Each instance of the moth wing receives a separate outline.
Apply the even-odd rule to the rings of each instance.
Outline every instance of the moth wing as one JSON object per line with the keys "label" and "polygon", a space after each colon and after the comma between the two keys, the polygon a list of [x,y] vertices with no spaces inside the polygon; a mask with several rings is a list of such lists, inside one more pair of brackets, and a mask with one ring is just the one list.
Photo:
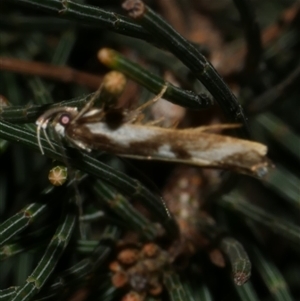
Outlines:
{"label": "moth wing", "polygon": [[205,133],[201,127],[199,128],[172,131],[168,131],[161,139],[160,147],[148,157],[143,156],[126,154],[127,157],[139,159],[148,159],[189,164],[204,167],[210,167],[230,169],[255,176],[261,177],[271,165],[269,161],[265,156],[267,152],[267,147],[260,143],[222,135]]}
{"label": "moth wing", "polygon": [[185,141],[186,148],[188,149],[191,156],[191,161],[195,164],[200,166],[204,163],[209,166],[232,169],[238,171],[261,177],[261,176],[267,172],[268,167],[271,167],[271,163],[266,156],[267,150],[267,146],[260,143],[233,137],[214,134],[208,134],[201,131],[198,135],[198,129],[195,129],[194,134],[200,138],[193,142],[190,140]]}

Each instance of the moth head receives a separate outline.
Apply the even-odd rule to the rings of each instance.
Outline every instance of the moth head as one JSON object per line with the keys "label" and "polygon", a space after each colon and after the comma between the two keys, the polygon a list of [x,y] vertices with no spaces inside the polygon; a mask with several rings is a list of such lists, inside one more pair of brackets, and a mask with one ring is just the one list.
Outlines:
{"label": "moth head", "polygon": [[41,128],[47,141],[50,146],[54,149],[53,145],[48,137],[46,129],[50,121],[53,121],[54,129],[59,135],[64,136],[65,134],[65,127],[69,125],[76,116],[77,116],[78,112],[77,108],[73,107],[60,107],[56,108],[50,109],[43,114],[38,118],[36,122],[37,128],[37,138],[38,144],[42,154],[44,154],[43,147],[42,147],[40,134],[41,130]]}

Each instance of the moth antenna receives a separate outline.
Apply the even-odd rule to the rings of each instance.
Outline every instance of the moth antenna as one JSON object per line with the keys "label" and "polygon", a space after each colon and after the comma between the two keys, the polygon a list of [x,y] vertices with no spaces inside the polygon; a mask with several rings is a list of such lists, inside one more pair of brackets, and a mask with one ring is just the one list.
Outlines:
{"label": "moth antenna", "polygon": [[172,129],[176,129],[178,126],[180,122],[180,120],[177,120],[172,123],[174,124],[171,124],[170,128]]}
{"label": "moth antenna", "polygon": [[131,122],[134,124],[141,124],[143,120],[145,117],[145,115],[141,113],[141,114],[138,115],[134,121]]}
{"label": "moth antenna", "polygon": [[157,126],[165,120],[165,117],[163,116],[161,117],[160,118],[149,122],[144,125],[153,126]]}
{"label": "moth antenna", "polygon": [[74,121],[78,120],[81,117],[92,108],[96,100],[100,95],[103,87],[103,84],[101,84],[97,90],[87,103],[85,105],[74,119]]}

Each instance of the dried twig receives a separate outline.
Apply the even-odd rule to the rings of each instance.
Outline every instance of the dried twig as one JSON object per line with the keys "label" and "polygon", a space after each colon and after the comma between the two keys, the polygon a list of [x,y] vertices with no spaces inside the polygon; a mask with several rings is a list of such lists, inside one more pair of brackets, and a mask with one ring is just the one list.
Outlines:
{"label": "dried twig", "polygon": [[61,81],[67,83],[74,83],[91,88],[92,89],[97,89],[102,81],[102,77],[79,71],[68,67],[60,66],[55,66],[50,64],[38,62],[21,60],[20,59],[5,57],[0,57],[0,70],[10,71],[22,74],[31,75],[35,75],[55,80]]}

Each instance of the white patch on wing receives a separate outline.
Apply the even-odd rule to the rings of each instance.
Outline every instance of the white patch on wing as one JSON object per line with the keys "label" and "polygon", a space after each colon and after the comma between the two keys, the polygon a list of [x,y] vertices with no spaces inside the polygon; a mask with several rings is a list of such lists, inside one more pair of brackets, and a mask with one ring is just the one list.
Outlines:
{"label": "white patch on wing", "polygon": [[102,122],[94,123],[86,124],[85,125],[91,132],[91,133],[96,135],[99,134],[104,135],[112,141],[117,144],[124,147],[128,147],[131,143],[136,142],[140,142],[147,141],[157,136],[157,132],[153,128],[141,126],[127,124],[121,125],[118,129],[113,129],[107,126],[107,124]]}
{"label": "white patch on wing", "polygon": [[236,150],[234,145],[229,145],[228,147],[225,143],[224,146],[219,148],[211,148],[206,150],[202,150],[200,149],[197,151],[194,150],[190,151],[192,158],[196,159],[200,159],[206,161],[210,163],[214,161],[221,161],[228,156],[231,155],[238,153],[238,152],[243,150],[238,147]]}
{"label": "white patch on wing", "polygon": [[169,158],[176,158],[176,156],[172,150],[171,149],[170,145],[166,144],[161,145],[158,149],[157,154],[158,155],[162,157]]}

